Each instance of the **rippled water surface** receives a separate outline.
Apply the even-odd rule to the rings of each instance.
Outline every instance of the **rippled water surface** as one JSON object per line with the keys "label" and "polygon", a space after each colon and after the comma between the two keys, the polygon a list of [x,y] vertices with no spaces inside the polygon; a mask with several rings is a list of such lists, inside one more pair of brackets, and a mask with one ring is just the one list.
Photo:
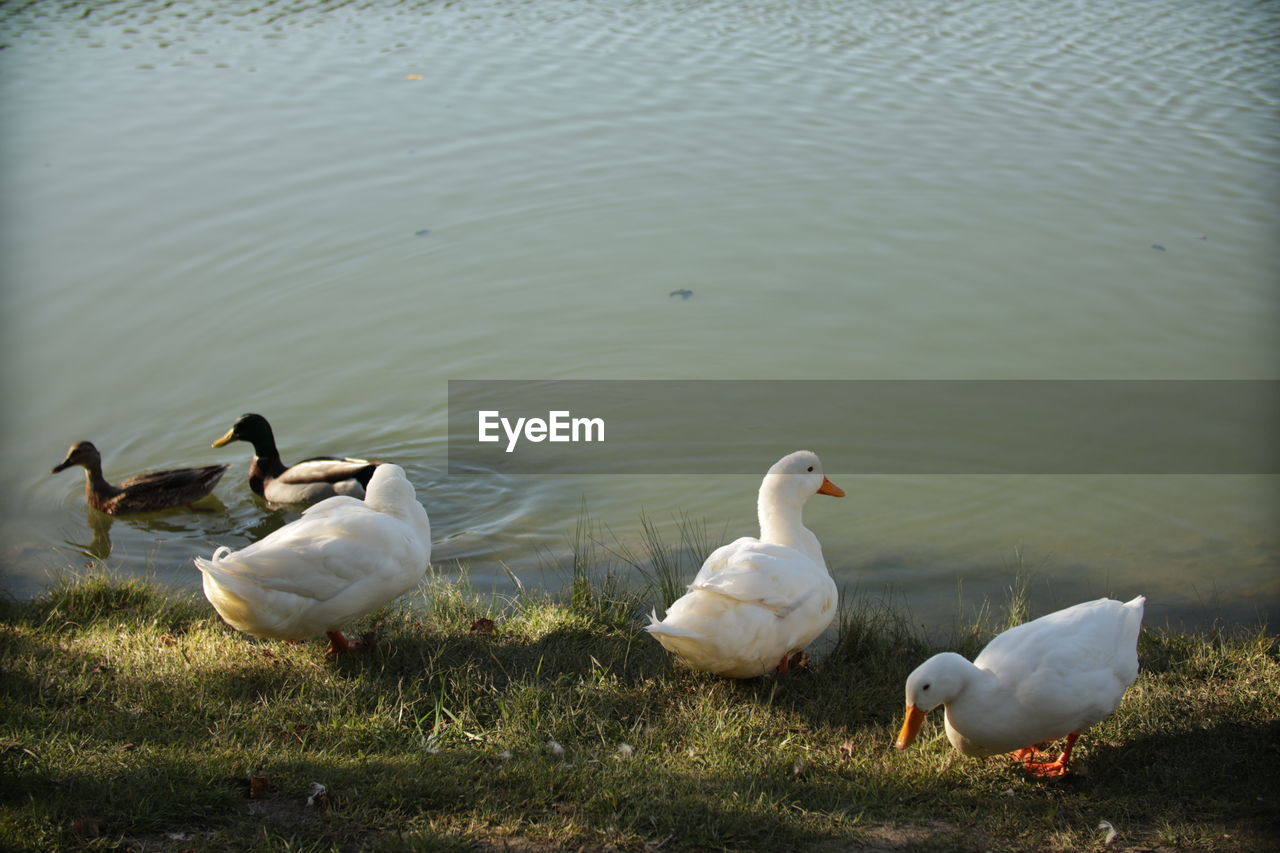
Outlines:
{"label": "rippled water surface", "polygon": [[[253,500],[244,481],[249,446],[208,447],[244,411],[271,419],[286,461],[337,451],[404,463],[432,515],[441,570],[466,563],[482,586],[508,584],[503,562],[530,584],[559,587],[564,575],[552,568],[585,504],[606,540],[638,544],[642,513],[677,539],[675,517],[689,515],[726,538],[752,532],[756,476],[511,477],[447,474],[446,384],[449,379],[1276,379],[1280,288],[1277,235],[1280,85],[1273,56],[1280,20],[1275,4],[1238,2],[651,2],[197,3],[24,3],[0,5],[0,105],[4,438],[0,454],[0,563],[9,591],[30,596],[56,571],[107,554],[123,568],[194,587],[192,555],[252,541],[296,515]],[[850,497],[812,500],[806,515],[842,585],[898,592],[926,621],[945,625],[958,597],[1000,596],[1021,550],[1040,608],[1102,594],[1149,596],[1151,618],[1196,622],[1275,615],[1280,599],[1279,495],[1275,476],[861,476],[830,470]],[[79,473],[47,474],[74,439],[94,440],[113,479],[149,468],[233,461],[212,510],[108,521],[85,510]],[[796,439],[821,453],[849,442],[858,425],[829,422]]]}

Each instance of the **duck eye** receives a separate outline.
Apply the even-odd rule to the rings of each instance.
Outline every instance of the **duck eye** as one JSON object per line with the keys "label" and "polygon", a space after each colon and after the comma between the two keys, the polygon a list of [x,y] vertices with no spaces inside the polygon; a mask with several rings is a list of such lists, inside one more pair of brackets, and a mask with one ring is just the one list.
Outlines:
{"label": "duck eye", "polygon": [[808,466],[807,470],[808,472],[812,472],[814,470],[813,467],[814,466]]}
{"label": "duck eye", "polygon": [[926,691],[930,688],[930,684],[924,684],[921,689],[925,691]]}

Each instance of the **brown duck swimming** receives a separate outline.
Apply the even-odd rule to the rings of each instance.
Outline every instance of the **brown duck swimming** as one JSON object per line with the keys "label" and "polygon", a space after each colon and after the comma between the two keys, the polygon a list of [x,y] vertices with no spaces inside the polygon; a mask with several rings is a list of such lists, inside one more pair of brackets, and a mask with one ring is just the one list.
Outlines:
{"label": "brown duck swimming", "polygon": [[102,512],[114,515],[153,511],[189,505],[209,494],[228,468],[228,464],[147,472],[126,479],[118,486],[111,485],[103,476],[100,452],[90,441],[79,441],[71,446],[64,460],[50,471],[52,475],[76,464],[86,468],[86,499],[91,506]]}
{"label": "brown duck swimming", "polygon": [[350,458],[314,457],[289,466],[284,465],[277,449],[271,427],[265,418],[258,414],[248,413],[239,417],[228,432],[213,443],[212,447],[220,447],[237,440],[249,442],[255,449],[249,472],[249,481],[252,491],[269,501],[277,503],[310,503],[337,495],[362,498],[376,468],[382,462]]}

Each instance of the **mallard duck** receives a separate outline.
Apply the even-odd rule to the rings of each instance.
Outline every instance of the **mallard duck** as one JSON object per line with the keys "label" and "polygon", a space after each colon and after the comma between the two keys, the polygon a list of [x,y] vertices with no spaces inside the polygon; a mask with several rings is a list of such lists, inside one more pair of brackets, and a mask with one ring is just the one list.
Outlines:
{"label": "mallard duck", "polygon": [[101,455],[95,445],[87,441],[78,441],[70,447],[64,460],[49,471],[54,474],[74,465],[84,466],[86,473],[86,499],[91,506],[102,512],[113,515],[153,511],[189,505],[210,493],[229,466],[217,465],[147,472],[125,479],[118,487],[109,483],[103,475]]}
{"label": "mallard duck", "polygon": [[[929,659],[912,672],[906,682],[906,715],[895,746],[903,750],[914,740],[927,713],[939,705],[945,705],[945,727],[949,741],[962,754],[981,757],[1008,752],[1025,762],[1026,771],[1041,778],[1066,774],[1071,750],[1081,732],[1114,712],[1139,671],[1136,646],[1146,598],[1139,596],[1126,603],[1104,598],[1075,605],[1005,631],[993,639],[972,663],[956,653],[941,653]],[[1066,736],[1065,749],[1055,761],[1037,761],[1037,745]]]}
{"label": "mallard duck", "polygon": [[750,678],[774,671],[786,673],[794,656],[828,627],[836,611],[837,589],[825,563],[818,538],[802,524],[802,506],[814,493],[842,497],[845,493],[825,477],[819,457],[810,451],[798,451],[782,458],[766,473],[758,493],[759,539],[743,537],[714,551],[706,560],[685,594],[671,605],[661,622],[654,613],[646,629],[666,648],[691,667],[729,677]]}
{"label": "mallard duck", "polygon": [[341,632],[341,626],[367,614],[418,585],[430,562],[431,544],[429,520],[402,468],[390,463],[377,466],[363,500],[337,495],[306,509],[300,518],[237,552],[220,546],[209,559],[195,558],[195,565],[202,571],[204,594],[224,620],[236,629],[258,637],[298,640],[326,634],[331,642],[329,654],[356,648]]}
{"label": "mallard duck", "polygon": [[286,467],[281,460],[270,425],[260,414],[247,413],[239,417],[228,432],[212,444],[216,449],[237,440],[249,442],[255,449],[249,472],[249,483],[253,492],[273,503],[310,503],[337,495],[345,495],[358,498],[362,497],[379,461],[332,457],[314,457]]}

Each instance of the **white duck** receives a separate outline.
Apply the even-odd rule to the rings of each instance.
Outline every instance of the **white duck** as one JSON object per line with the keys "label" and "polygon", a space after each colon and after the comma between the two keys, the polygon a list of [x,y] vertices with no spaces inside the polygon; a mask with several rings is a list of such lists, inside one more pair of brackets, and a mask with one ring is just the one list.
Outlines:
{"label": "white duck", "polygon": [[195,558],[195,564],[203,573],[204,594],[227,623],[251,635],[281,639],[305,639],[325,633],[331,641],[330,654],[355,648],[340,631],[341,626],[372,611],[418,585],[429,565],[431,546],[429,519],[401,467],[383,462],[374,472],[363,501],[349,496],[333,496],[303,511],[302,517],[239,551],[219,547],[210,559]]}
{"label": "white duck", "polygon": [[[950,743],[963,754],[980,757],[1007,752],[1024,761],[1028,772],[1041,778],[1066,774],[1072,747],[1082,731],[1114,712],[1139,671],[1136,647],[1146,599],[1142,595],[1126,603],[1106,598],[1075,605],[1005,631],[993,639],[972,663],[956,653],[941,653],[929,659],[912,672],[906,682],[906,715],[895,746],[903,750],[914,740],[927,713],[939,705],[945,705],[945,728]],[[1035,762],[1035,745],[1067,736],[1066,747],[1057,761]]]}
{"label": "white duck", "polygon": [[729,677],[751,678],[775,671],[786,673],[790,658],[825,630],[836,613],[837,588],[827,569],[818,538],[802,524],[802,506],[814,493],[842,497],[845,493],[826,478],[817,454],[801,450],[782,458],[770,468],[761,485],[758,500],[760,538],[743,537],[714,551],[706,560],[685,595],[672,604],[661,622],[654,613],[646,629],[666,648],[691,667]]}

